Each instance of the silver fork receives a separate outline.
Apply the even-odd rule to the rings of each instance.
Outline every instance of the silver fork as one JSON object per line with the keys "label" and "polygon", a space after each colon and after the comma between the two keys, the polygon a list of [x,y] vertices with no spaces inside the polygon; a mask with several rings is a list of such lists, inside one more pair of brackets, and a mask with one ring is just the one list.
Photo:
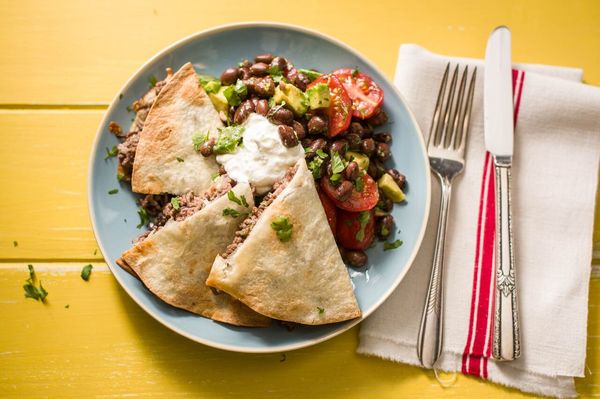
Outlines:
{"label": "silver fork", "polygon": [[455,67],[447,90],[450,67],[450,62],[446,68],[441,83],[434,113],[428,141],[428,153],[431,169],[440,180],[441,190],[441,200],[438,224],[431,275],[420,326],[417,345],[417,355],[422,365],[426,367],[432,367],[438,359],[441,353],[443,338],[443,282],[444,250],[447,221],[451,195],[451,188],[454,177],[461,173],[465,164],[465,148],[475,87],[476,67],[472,74],[467,88],[468,72],[468,67],[465,67],[457,87],[459,71],[459,64]]}

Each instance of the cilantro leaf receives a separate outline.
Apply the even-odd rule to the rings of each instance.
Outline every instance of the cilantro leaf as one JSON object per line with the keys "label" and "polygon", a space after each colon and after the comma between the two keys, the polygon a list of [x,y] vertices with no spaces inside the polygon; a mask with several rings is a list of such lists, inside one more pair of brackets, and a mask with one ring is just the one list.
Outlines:
{"label": "cilantro leaf", "polygon": [[308,78],[311,82],[315,80],[320,76],[321,76],[321,73],[318,72],[313,70],[305,69],[298,69],[298,72],[303,74],[308,77]]}
{"label": "cilantro leaf", "polygon": [[218,129],[219,134],[214,147],[213,148],[213,152],[218,155],[223,154],[234,152],[239,144],[242,140],[245,127],[238,125],[233,125],[227,127]]}
{"label": "cilantro leaf", "polygon": [[354,181],[354,186],[356,190],[356,191],[361,192],[364,190],[364,181],[362,177],[360,177],[355,180]]}
{"label": "cilantro leaf", "polygon": [[319,314],[323,314],[325,311],[325,309],[321,307],[317,307],[317,311],[318,309]]}
{"label": "cilantro leaf", "polygon": [[322,169],[323,159],[319,157],[315,157],[314,159],[309,162],[308,167],[311,171],[315,180],[320,178],[322,175]]}
{"label": "cilantro leaf", "polygon": [[333,183],[337,183],[340,182],[341,178],[342,178],[341,174],[337,173],[335,173],[330,177],[330,181]]}
{"label": "cilantro leaf", "polygon": [[204,133],[199,133],[201,132],[195,133],[192,137],[192,141],[195,151],[199,151],[202,145],[208,140],[209,132],[207,131]]}
{"label": "cilantro leaf", "polygon": [[248,208],[249,206],[249,205],[246,199],[245,195],[240,195],[240,200],[241,198],[242,204],[243,206]]}
{"label": "cilantro leaf", "polygon": [[359,213],[358,219],[360,226],[359,230],[356,234],[355,237],[357,241],[361,241],[364,240],[365,236],[365,228],[367,224],[371,217],[371,216],[369,211],[364,211]]}
{"label": "cilantro leaf", "polygon": [[345,166],[344,162],[340,156],[339,153],[334,151],[331,155],[332,170],[333,174],[338,174],[343,172],[345,168]]}
{"label": "cilantro leaf", "polygon": [[124,173],[119,171],[118,173],[117,171],[117,177],[118,181],[123,181],[125,179],[125,175]]}
{"label": "cilantro leaf", "polygon": [[289,217],[281,215],[272,220],[271,227],[275,231],[277,236],[280,241],[285,242],[291,240],[293,224],[289,222]]}
{"label": "cilantro leaf", "polygon": [[397,248],[401,246],[403,243],[404,242],[400,240],[396,240],[393,242],[385,242],[384,245],[384,251],[392,250]]}
{"label": "cilantro leaf", "polygon": [[173,197],[170,202],[173,207],[175,210],[179,210],[180,208],[180,202],[179,198],[175,197]]}
{"label": "cilantro leaf", "polygon": [[240,216],[240,212],[234,209],[230,208],[226,207],[228,208],[224,208],[223,211],[222,215],[225,216],[232,216],[230,217],[236,218]]}
{"label": "cilantro leaf", "polygon": [[90,275],[93,267],[90,263],[82,268],[81,274],[81,278],[85,281],[89,281]]}
{"label": "cilantro leaf", "polygon": [[352,71],[351,75],[353,76],[351,77],[357,77],[360,72],[358,68],[354,68]]}
{"label": "cilantro leaf", "polygon": [[112,189],[108,191],[108,194],[111,195],[117,194],[119,190],[115,188],[116,189]]}
{"label": "cilantro leaf", "polygon": [[216,172],[211,175],[211,179],[213,182],[217,180],[217,179],[220,175],[219,172]]}
{"label": "cilantro leaf", "polygon": [[241,104],[241,99],[235,89],[235,86],[228,86],[223,90],[223,94],[227,101],[229,105],[233,106],[237,106]]}
{"label": "cilantro leaf", "polygon": [[116,145],[109,150],[108,146],[107,148],[106,146],[106,154],[107,154],[104,159],[106,160],[110,158],[114,157],[118,155],[118,149]]}
{"label": "cilantro leaf", "polygon": [[176,157],[176,160],[179,162],[184,162],[184,159],[180,157]]}
{"label": "cilantro leaf", "polygon": [[318,156],[322,159],[324,159],[328,157],[328,153],[327,155],[322,149],[317,149],[316,152],[317,156]]}
{"label": "cilantro leaf", "polygon": [[150,75],[148,78],[148,81],[151,88],[155,87],[157,83],[158,82],[156,77],[154,75]]}
{"label": "cilantro leaf", "polygon": [[138,229],[148,224],[150,220],[149,216],[145,208],[141,207],[138,210],[138,214],[140,218],[140,223],[136,226]]}
{"label": "cilantro leaf", "polygon": [[229,200],[241,206],[249,207],[249,205],[244,195],[240,195],[239,199],[231,189],[227,194]]}
{"label": "cilantro leaf", "polygon": [[31,298],[45,303],[45,299],[48,293],[43,287],[41,281],[39,281],[39,286],[36,285],[37,279],[33,266],[34,265],[29,264],[28,267],[29,273],[29,277],[23,286],[25,292],[24,294],[26,298]]}

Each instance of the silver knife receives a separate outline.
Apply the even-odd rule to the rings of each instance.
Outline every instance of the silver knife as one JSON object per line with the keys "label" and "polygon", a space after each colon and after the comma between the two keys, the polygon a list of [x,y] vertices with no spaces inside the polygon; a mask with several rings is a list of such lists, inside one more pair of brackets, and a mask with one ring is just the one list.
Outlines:
{"label": "silver knife", "polygon": [[486,148],[493,156],[495,172],[496,204],[496,235],[495,239],[496,281],[492,357],[497,360],[513,360],[519,357],[521,349],[518,306],[517,301],[517,286],[514,257],[511,206],[511,170],[513,151],[513,135],[514,131],[511,59],[511,32],[506,26],[500,26],[492,32],[488,41],[486,51],[484,81],[484,127]]}

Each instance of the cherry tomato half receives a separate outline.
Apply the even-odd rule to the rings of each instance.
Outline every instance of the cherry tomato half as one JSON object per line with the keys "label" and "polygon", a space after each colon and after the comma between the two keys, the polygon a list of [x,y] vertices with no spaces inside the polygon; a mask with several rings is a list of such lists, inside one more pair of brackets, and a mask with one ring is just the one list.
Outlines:
{"label": "cherry tomato half", "polygon": [[362,119],[367,119],[374,115],[381,105],[383,101],[384,93],[382,89],[375,83],[371,77],[361,72],[348,68],[342,68],[331,73],[338,77],[352,101],[352,108],[353,116]]}
{"label": "cherry tomato half", "polygon": [[350,249],[363,250],[369,247],[373,240],[375,228],[375,219],[373,210],[361,212],[349,212],[340,210],[338,214],[337,229],[337,238],[339,243],[345,248]]}
{"label": "cherry tomato half", "polygon": [[332,201],[322,190],[318,189],[317,191],[328,221],[333,234],[336,235],[336,209],[335,205]]}
{"label": "cherry tomato half", "polygon": [[351,195],[346,201],[341,201],[336,198],[336,187],[331,182],[329,178],[325,176],[320,179],[320,185],[323,190],[332,200],[338,208],[353,212],[359,212],[371,209],[375,207],[379,200],[379,193],[375,181],[367,174],[361,177],[363,184],[362,191],[358,191],[355,186]]}
{"label": "cherry tomato half", "polygon": [[329,125],[328,130],[328,136],[333,137],[348,129],[351,121],[352,113],[352,101],[341,82],[336,76],[328,74],[329,75],[321,75],[306,88],[309,88],[319,83],[324,83],[328,84],[330,95],[330,104],[328,110]]}

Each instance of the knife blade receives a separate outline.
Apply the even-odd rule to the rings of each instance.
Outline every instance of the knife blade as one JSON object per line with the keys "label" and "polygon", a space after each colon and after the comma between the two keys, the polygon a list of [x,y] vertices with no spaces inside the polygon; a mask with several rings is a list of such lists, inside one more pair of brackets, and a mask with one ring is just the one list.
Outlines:
{"label": "knife blade", "polygon": [[492,347],[492,357],[497,360],[513,360],[519,357],[521,352],[520,335],[520,325],[517,298],[517,285],[515,265],[512,227],[511,190],[512,181],[511,174],[514,132],[511,57],[511,32],[506,26],[500,26],[491,33],[486,49],[484,80],[484,135],[486,148],[493,156],[495,173],[496,217],[495,251],[496,279],[494,311],[494,329]]}

